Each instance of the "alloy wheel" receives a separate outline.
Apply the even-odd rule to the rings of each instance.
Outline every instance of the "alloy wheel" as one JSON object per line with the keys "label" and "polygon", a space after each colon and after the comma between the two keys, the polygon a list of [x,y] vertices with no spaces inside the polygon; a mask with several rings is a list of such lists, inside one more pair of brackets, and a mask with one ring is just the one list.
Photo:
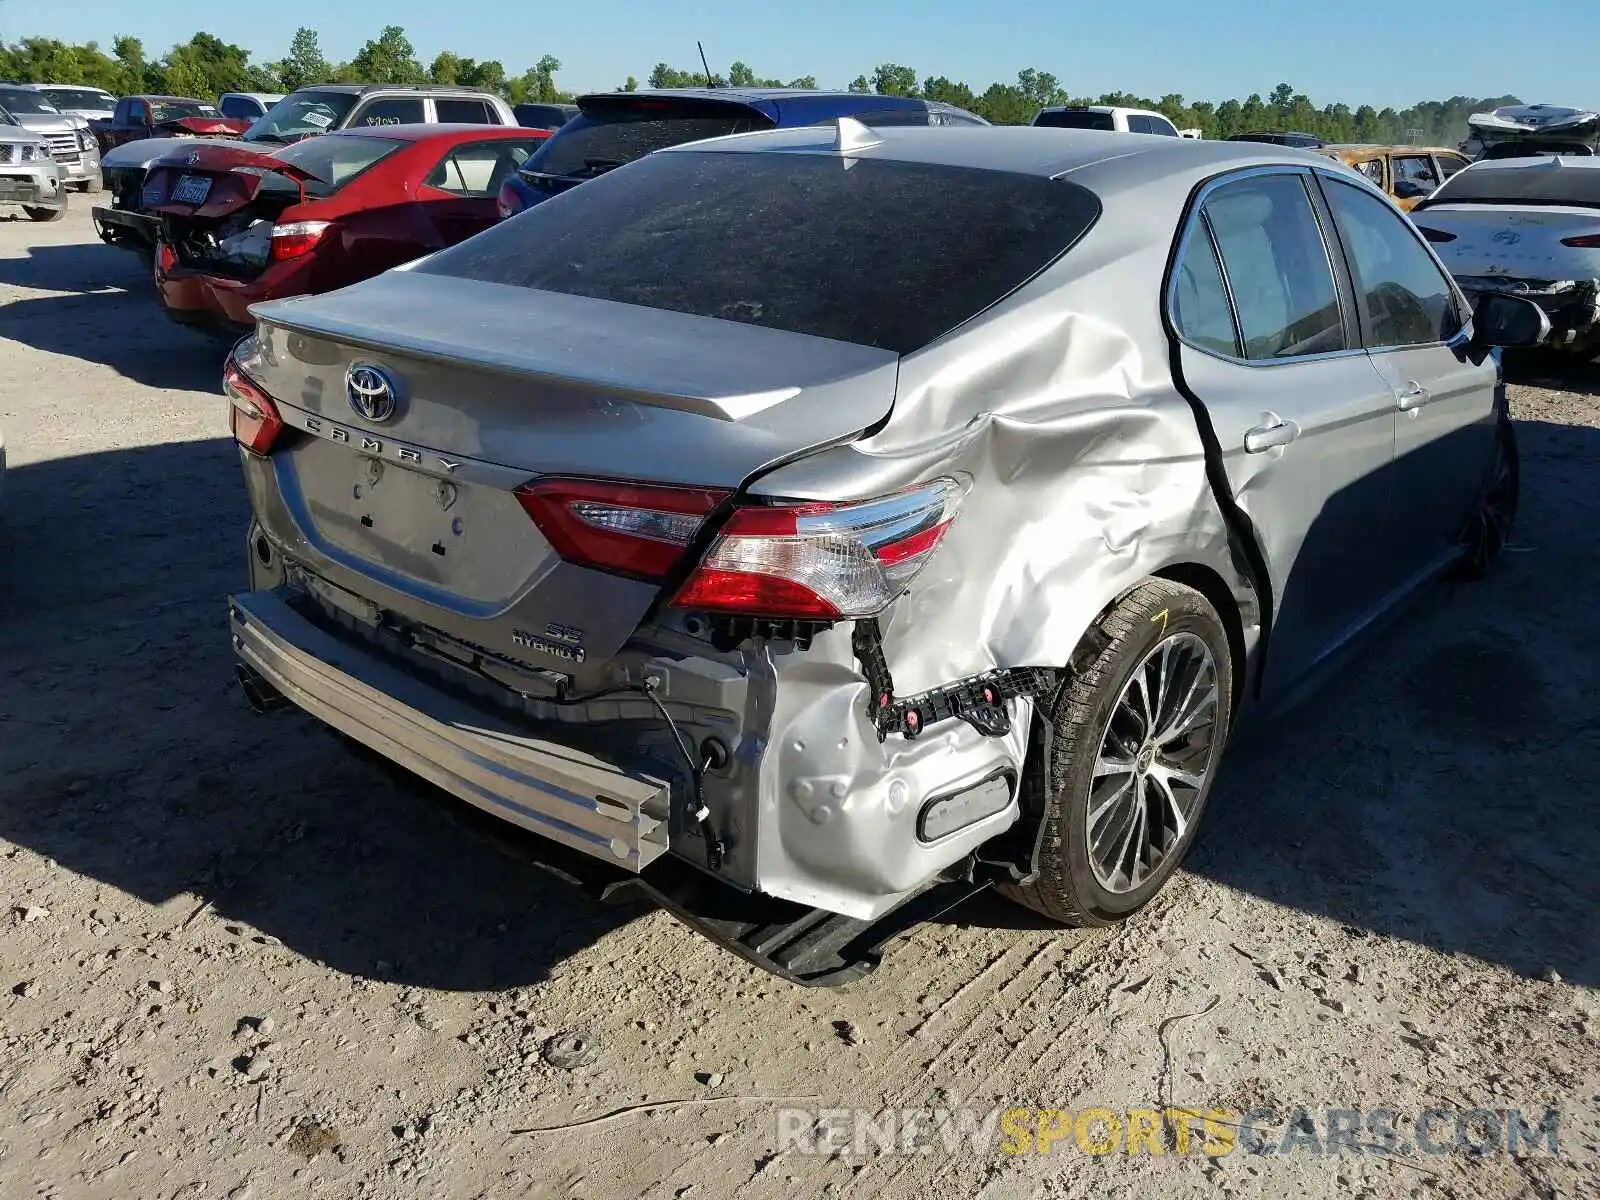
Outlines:
{"label": "alloy wheel", "polygon": [[1147,881],[1183,840],[1198,807],[1222,732],[1217,723],[1220,707],[1217,664],[1209,645],[1191,632],[1169,634],[1148,651],[1128,679],[1112,709],[1095,763],[1085,825],[1089,862],[1099,885],[1115,895],[1131,892]]}

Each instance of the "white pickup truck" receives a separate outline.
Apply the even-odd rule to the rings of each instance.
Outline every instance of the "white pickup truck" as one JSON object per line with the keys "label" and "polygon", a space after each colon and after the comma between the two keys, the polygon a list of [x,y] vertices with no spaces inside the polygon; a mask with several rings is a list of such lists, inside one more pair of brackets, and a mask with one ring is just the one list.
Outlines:
{"label": "white pickup truck", "polygon": [[1181,133],[1168,118],[1157,112],[1132,107],[1098,106],[1063,106],[1042,108],[1035,116],[1031,125],[1045,127],[1091,129],[1117,132],[1153,134],[1174,137],[1184,136],[1190,132]]}

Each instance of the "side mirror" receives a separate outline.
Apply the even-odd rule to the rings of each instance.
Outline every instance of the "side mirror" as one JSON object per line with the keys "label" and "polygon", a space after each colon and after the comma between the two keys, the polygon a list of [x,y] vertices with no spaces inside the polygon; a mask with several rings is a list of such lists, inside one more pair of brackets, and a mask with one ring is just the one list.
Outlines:
{"label": "side mirror", "polygon": [[1430,189],[1417,181],[1408,179],[1403,179],[1395,182],[1393,189],[1394,196],[1399,199],[1420,199],[1430,194]]}
{"label": "side mirror", "polygon": [[1550,334],[1552,325],[1546,312],[1532,301],[1522,297],[1498,293],[1487,293],[1479,297],[1474,309],[1474,340],[1482,346],[1502,348],[1531,348],[1542,344]]}

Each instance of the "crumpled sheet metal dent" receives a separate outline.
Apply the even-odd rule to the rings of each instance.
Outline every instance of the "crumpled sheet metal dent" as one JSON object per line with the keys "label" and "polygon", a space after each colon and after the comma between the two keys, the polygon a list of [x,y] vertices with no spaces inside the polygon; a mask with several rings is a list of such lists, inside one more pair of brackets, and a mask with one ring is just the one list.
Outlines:
{"label": "crumpled sheet metal dent", "polygon": [[[897,696],[909,696],[999,667],[1064,666],[1099,610],[1139,579],[1174,562],[1202,562],[1238,591],[1225,525],[1210,488],[1194,412],[1173,386],[1166,361],[1149,362],[1117,324],[1068,310],[1029,325],[1027,338],[980,358],[930,354],[905,359],[894,417],[881,433],[774,473],[760,490],[825,496],[832,473],[860,485],[865,470],[881,492],[938,474],[956,474],[973,484],[945,543],[913,587],[879,619]],[[1013,730],[1004,738],[986,738],[962,721],[947,722],[912,743],[894,734],[880,744],[867,716],[868,688],[850,649],[847,626],[817,637],[810,651],[773,659],[775,693],[759,803],[756,876],[761,890],[853,915],[872,916],[893,904],[896,889],[910,889],[1016,821],[1017,806],[931,847],[915,840],[916,814],[926,799],[1008,767],[1020,775],[1030,730],[1031,703],[1013,702]],[[1158,326],[1142,344],[1165,346]]]}
{"label": "crumpled sheet metal dent", "polygon": [[[894,417],[883,433],[852,448],[916,463],[911,475],[939,469],[912,449],[921,434],[959,424],[962,440],[935,453],[974,484],[945,543],[911,591],[883,617],[885,650],[899,695],[911,694],[996,667],[1063,666],[1096,613],[1127,585],[1175,561],[1200,561],[1230,579],[1227,531],[1206,475],[1204,453],[1193,411],[1173,387],[1166,359],[1151,361],[1120,324],[1070,310],[1028,325],[1031,338],[984,362],[908,360]],[[1158,327],[1142,345],[1166,346]]]}
{"label": "crumpled sheet metal dent", "polygon": [[977,783],[1000,769],[1017,770],[1025,753],[1031,702],[1012,701],[1013,732],[1001,738],[986,737],[963,721],[946,722],[914,742],[894,735],[882,743],[867,715],[871,697],[853,656],[848,629],[841,626],[817,638],[805,655],[784,655],[775,663],[778,681],[771,721],[771,738],[761,758],[755,872],[761,891],[862,918],[878,915],[905,893],[1012,825],[1019,815],[1015,798],[1008,809],[929,845],[916,836],[919,813],[928,799]]}

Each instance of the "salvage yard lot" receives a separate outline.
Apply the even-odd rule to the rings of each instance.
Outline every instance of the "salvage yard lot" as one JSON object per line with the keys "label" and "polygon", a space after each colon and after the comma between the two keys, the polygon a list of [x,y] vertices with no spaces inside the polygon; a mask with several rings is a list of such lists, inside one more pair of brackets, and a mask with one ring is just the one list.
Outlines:
{"label": "salvage yard lot", "polygon": [[[1323,696],[1225,763],[1203,838],[1179,880],[1125,930],[1059,932],[998,901],[979,901],[913,933],[866,982],[840,991],[804,991],[765,976],[662,916],[595,905],[453,822],[438,798],[357,758],[301,715],[252,716],[233,684],[222,597],[242,584],[246,503],[216,383],[224,347],[165,321],[136,258],[97,243],[82,204],[56,225],[0,220],[0,419],[9,455],[0,523],[0,1197],[102,1197],[779,1197],[1284,1196],[1585,1197],[1600,1195],[1600,793],[1600,662],[1592,606],[1600,588],[1600,370],[1528,365],[1511,395],[1523,454],[1523,507],[1513,551],[1485,585],[1440,587]],[[1559,1110],[1559,1154],[1327,1155],[1087,1155],[1068,1137],[1048,1156],[963,1147],[920,1155],[809,1156],[779,1144],[778,1108],[1052,1108],[1393,1109],[1406,1122],[1429,1108]],[[599,1042],[594,1065],[564,1073],[540,1059],[544,1039],[567,1030]],[[564,1132],[513,1132],[588,1120],[624,1106],[690,1100]]]}

